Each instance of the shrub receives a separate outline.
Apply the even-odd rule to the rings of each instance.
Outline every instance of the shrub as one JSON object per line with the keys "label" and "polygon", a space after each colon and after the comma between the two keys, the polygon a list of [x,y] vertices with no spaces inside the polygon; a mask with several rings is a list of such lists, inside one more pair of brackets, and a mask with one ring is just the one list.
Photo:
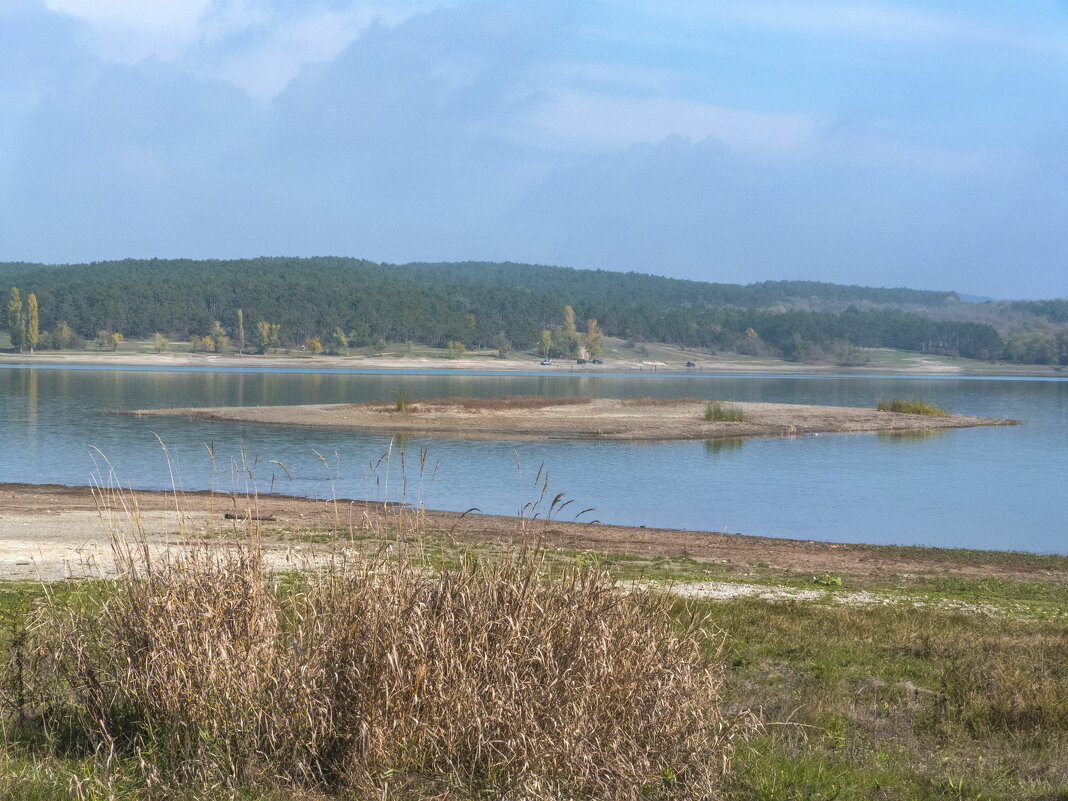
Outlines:
{"label": "shrub", "polygon": [[730,753],[733,729],[720,713],[718,653],[701,653],[709,635],[706,619],[691,612],[683,628],[668,596],[624,591],[595,567],[573,566],[557,576],[548,575],[538,549],[514,548],[498,561],[465,558],[459,567],[433,570],[421,547],[405,548],[408,531],[399,530],[392,556],[366,559],[336,551],[316,568],[273,578],[266,570],[258,536],[251,528],[245,538],[222,548],[201,543],[153,555],[144,542],[114,542],[119,579],[94,583],[62,603],[52,594],[31,627],[37,648],[38,703],[53,730],[65,729],[90,752],[114,753],[142,770],[146,783],[195,787],[274,785],[355,792],[358,797],[439,794],[457,788],[472,797],[489,793],[510,798],[636,798],[652,792],[688,799],[715,795]]}
{"label": "shrub", "polygon": [[949,415],[946,411],[938,407],[923,402],[917,399],[883,399],[878,402],[877,409],[881,411],[920,415],[940,417]]}

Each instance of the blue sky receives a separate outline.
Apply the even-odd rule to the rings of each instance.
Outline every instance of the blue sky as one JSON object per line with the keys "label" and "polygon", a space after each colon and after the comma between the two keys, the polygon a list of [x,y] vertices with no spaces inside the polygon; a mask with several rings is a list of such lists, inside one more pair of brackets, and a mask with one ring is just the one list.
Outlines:
{"label": "blue sky", "polygon": [[643,272],[724,282],[801,279],[938,289],[1007,298],[1068,296],[1068,3],[1027,0],[1014,3],[736,0],[471,2],[308,0],[0,0],[0,260],[73,262],[135,257],[357,256],[378,261],[505,260]]}

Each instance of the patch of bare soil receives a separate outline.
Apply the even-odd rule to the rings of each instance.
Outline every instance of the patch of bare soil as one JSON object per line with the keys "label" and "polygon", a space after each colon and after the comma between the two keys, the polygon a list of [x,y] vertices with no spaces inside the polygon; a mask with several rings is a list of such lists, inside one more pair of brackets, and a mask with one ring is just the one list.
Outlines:
{"label": "patch of bare soil", "polygon": [[[523,522],[515,518],[468,514],[402,509],[372,502],[343,500],[337,502],[271,495],[254,499],[203,492],[181,493],[138,491],[126,494],[126,508],[112,496],[110,507],[100,508],[91,488],[46,485],[0,484],[0,579],[61,578],[106,573],[112,559],[109,529],[128,530],[131,513],[139,518],[148,541],[159,546],[180,546],[184,540],[209,535],[220,544],[247,531],[246,517],[250,512],[261,520],[259,525],[275,564],[298,559],[310,546],[308,535],[318,532],[339,532],[342,537],[366,537],[365,548],[381,547],[384,532],[392,531],[399,515],[405,515],[431,536],[475,545],[537,540],[547,547],[646,557],[688,557],[702,562],[765,566],[775,570],[857,576],[930,574],[998,577],[1018,580],[1062,582],[1068,580],[1068,559],[932,549],[901,548],[776,539],[720,533],[563,522]],[[223,518],[229,512],[237,519]]]}
{"label": "patch of bare soil", "polygon": [[979,426],[1015,424],[1013,420],[957,415],[934,417],[880,411],[866,408],[747,402],[728,404],[740,410],[744,418],[742,422],[706,421],[706,402],[697,400],[617,399],[518,399],[514,402],[462,398],[413,401],[408,409],[401,411],[389,403],[298,405],[286,406],[184,408],[133,411],[127,414],[181,416],[212,421],[354,429],[389,434],[429,435],[466,438],[583,439],[634,441],[647,440],[688,440],[856,432],[907,432]]}

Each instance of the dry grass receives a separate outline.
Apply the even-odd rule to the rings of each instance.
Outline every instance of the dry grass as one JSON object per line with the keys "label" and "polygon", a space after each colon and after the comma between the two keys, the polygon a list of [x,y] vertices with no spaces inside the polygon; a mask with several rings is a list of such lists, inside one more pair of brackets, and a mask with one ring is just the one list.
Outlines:
{"label": "dry grass", "polygon": [[625,398],[621,400],[621,404],[625,407],[633,406],[647,408],[665,408],[691,405],[697,402],[693,399],[689,398],[663,398],[641,397],[639,398]]}
{"label": "dry grass", "polygon": [[148,787],[234,788],[263,786],[351,793],[358,796],[556,798],[706,797],[718,794],[736,728],[719,712],[720,659],[706,648],[714,633],[704,617],[692,613],[683,626],[667,596],[622,591],[599,569],[576,564],[551,576],[538,548],[513,548],[497,561],[466,557],[457,567],[431,568],[435,556],[408,542],[418,535],[418,516],[408,513],[388,552],[366,559],[339,546],[319,568],[269,576],[255,527],[243,540],[221,548],[197,542],[179,551],[152,554],[141,537],[114,539],[119,579],[91,583],[62,598],[50,592],[30,626],[35,672],[32,707],[39,725],[81,751],[117,755],[124,765],[134,764]]}

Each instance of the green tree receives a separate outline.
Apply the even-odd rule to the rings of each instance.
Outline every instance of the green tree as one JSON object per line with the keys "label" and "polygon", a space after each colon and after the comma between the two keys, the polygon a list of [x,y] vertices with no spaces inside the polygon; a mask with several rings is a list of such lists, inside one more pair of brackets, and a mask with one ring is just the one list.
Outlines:
{"label": "green tree", "polygon": [[102,328],[97,333],[96,337],[94,341],[100,351],[111,344],[111,332]]}
{"label": "green tree", "polygon": [[261,354],[266,354],[271,347],[280,347],[280,325],[261,320],[257,323],[253,339],[253,343]]}
{"label": "green tree", "polygon": [[333,336],[336,343],[336,350],[343,355],[349,355],[349,337],[340,326],[335,329]]}
{"label": "green tree", "polygon": [[22,317],[22,301],[18,289],[12,286],[11,295],[8,306],[8,327],[12,348],[20,353],[23,349],[24,335],[24,329]]}
{"label": "green tree", "polygon": [[577,356],[579,339],[576,327],[574,309],[569,305],[565,305],[563,312],[563,323],[555,329],[552,336],[555,352],[564,357],[572,357]]}
{"label": "green tree", "polygon": [[380,335],[373,341],[373,348],[377,355],[381,356],[384,352],[387,346],[386,339]]}
{"label": "green tree", "polygon": [[496,342],[496,346],[498,351],[498,358],[504,359],[511,350],[511,345],[505,332],[502,330],[498,335]]}
{"label": "green tree", "polygon": [[33,353],[37,345],[39,332],[38,311],[38,306],[36,297],[34,293],[30,293],[27,298],[27,316],[25,326],[25,343],[31,353]]}
{"label": "green tree", "polygon": [[53,334],[53,339],[54,347],[58,350],[64,349],[70,344],[73,335],[73,331],[65,320],[61,320],[56,325]]}
{"label": "green tree", "polygon": [[597,319],[589,319],[587,322],[587,330],[585,336],[585,347],[588,358],[593,359],[599,358],[603,351],[603,335],[599,327]]}
{"label": "green tree", "polygon": [[227,336],[226,331],[219,321],[215,320],[212,324],[210,336],[213,339],[215,352],[224,353],[229,347],[231,339]]}
{"label": "green tree", "polygon": [[238,346],[238,353],[243,354],[245,343],[245,333],[243,319],[243,310],[239,308],[237,310],[237,329],[236,333]]}

